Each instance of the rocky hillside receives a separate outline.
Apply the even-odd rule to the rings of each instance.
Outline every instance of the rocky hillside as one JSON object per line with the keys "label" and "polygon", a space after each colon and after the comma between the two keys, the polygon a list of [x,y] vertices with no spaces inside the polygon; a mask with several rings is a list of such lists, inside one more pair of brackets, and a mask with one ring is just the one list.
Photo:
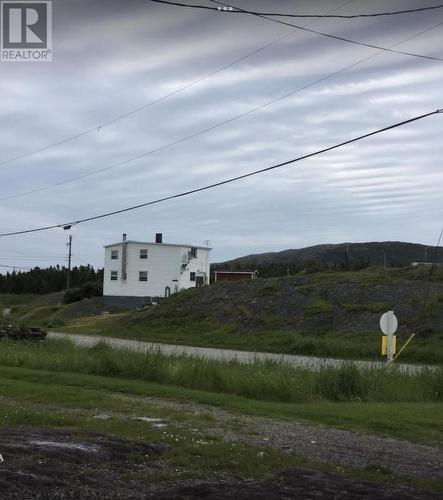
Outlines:
{"label": "rocky hillside", "polygon": [[179,324],[194,324],[206,322],[231,326],[239,331],[297,331],[309,334],[319,334],[333,332],[377,332],[381,313],[393,309],[398,316],[400,324],[399,333],[413,331],[422,335],[439,334],[443,331],[443,271],[439,269],[434,273],[429,300],[425,301],[428,284],[428,269],[420,269],[366,270],[357,272],[302,274],[287,278],[275,278],[251,280],[239,282],[220,282],[205,288],[184,291],[160,305],[134,315],[132,321],[149,327],[167,321]]}
{"label": "rocky hillside", "polygon": [[[217,267],[226,267],[234,269],[238,267],[249,267],[253,269],[257,266],[274,264],[295,265],[302,265],[308,262],[330,265],[348,265],[352,268],[363,263],[374,265],[384,265],[386,258],[386,265],[397,267],[410,265],[411,261],[424,261],[426,256],[427,261],[432,261],[436,248],[414,243],[394,242],[350,243],[317,245],[300,249],[291,249],[278,252],[273,252],[258,254],[252,254],[219,264]],[[437,248],[436,261],[443,261],[443,248]]]}

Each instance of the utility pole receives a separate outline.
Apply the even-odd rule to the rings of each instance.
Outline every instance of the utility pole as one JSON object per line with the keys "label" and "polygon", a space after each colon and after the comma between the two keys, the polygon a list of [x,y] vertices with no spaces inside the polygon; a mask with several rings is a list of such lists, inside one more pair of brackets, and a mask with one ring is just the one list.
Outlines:
{"label": "utility pole", "polygon": [[67,282],[67,290],[71,289],[70,288],[70,280],[71,268],[72,248],[72,235],[69,235],[69,239],[67,244],[66,244],[68,248],[68,263]]}
{"label": "utility pole", "polygon": [[346,244],[346,268],[349,272],[350,268],[349,253],[349,246],[350,245]]}

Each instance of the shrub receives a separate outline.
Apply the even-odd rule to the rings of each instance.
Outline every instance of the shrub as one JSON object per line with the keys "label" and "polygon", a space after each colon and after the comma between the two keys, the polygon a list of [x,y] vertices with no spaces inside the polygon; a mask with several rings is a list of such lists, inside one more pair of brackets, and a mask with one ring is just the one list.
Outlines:
{"label": "shrub", "polygon": [[333,308],[331,303],[326,300],[322,298],[313,298],[309,303],[305,305],[304,312],[305,315],[310,316],[321,314],[326,314],[331,312]]}
{"label": "shrub", "polygon": [[365,378],[360,370],[353,364],[349,363],[339,368],[328,368],[320,371],[316,382],[316,390],[323,399],[335,401],[356,400],[364,399],[368,393],[368,387],[367,385],[369,378]]}
{"label": "shrub", "polygon": [[102,284],[98,282],[87,282],[79,288],[72,289],[65,292],[63,300],[64,303],[67,304],[79,301],[84,299],[99,296],[103,294]]}
{"label": "shrub", "polygon": [[66,326],[66,321],[62,319],[58,318],[54,318],[42,322],[41,326],[44,328],[60,328]]}

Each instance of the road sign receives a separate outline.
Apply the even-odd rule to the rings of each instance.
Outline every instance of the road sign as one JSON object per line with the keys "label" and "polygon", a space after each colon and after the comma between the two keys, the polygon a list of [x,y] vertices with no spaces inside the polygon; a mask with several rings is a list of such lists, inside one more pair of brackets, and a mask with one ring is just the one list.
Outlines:
{"label": "road sign", "polygon": [[382,338],[382,354],[386,353],[388,366],[393,362],[396,346],[395,338],[394,333],[396,332],[398,325],[398,321],[393,311],[388,311],[382,315],[380,319],[380,327],[382,331],[386,336],[385,338]]}
{"label": "road sign", "polygon": [[380,328],[385,335],[389,336],[393,335],[396,331],[398,326],[398,321],[393,311],[388,311],[381,316],[380,321]]}

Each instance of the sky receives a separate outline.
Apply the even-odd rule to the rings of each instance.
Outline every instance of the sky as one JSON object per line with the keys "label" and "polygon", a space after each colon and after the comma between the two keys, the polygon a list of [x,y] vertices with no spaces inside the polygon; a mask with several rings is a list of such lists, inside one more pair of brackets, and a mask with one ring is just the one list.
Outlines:
{"label": "sky", "polygon": [[[222,13],[163,5],[144,0],[53,0],[53,62],[43,63],[0,63],[0,233],[58,224],[146,202],[283,162],[412,117],[443,108],[443,62],[380,51],[309,33],[251,15]],[[165,242],[201,245],[209,239],[214,263],[248,254],[304,247],[316,244],[391,240],[435,244],[443,224],[442,113],[337,150],[219,188],[73,227],[73,264],[103,266],[103,245],[120,241],[123,232],[132,240],[153,241],[155,233],[163,232]],[[288,19],[293,23],[363,42],[443,59],[443,9],[427,12],[361,19]],[[66,263],[68,231],[57,230],[0,238],[0,265],[24,268]],[[238,0],[235,5],[245,9],[299,13],[357,14],[421,7],[426,3],[415,0],[337,0],[285,1]],[[28,154],[89,130],[93,131],[40,152]],[[129,113],[126,117],[104,126],[99,125]],[[210,0],[196,0],[191,3],[214,5]]]}

